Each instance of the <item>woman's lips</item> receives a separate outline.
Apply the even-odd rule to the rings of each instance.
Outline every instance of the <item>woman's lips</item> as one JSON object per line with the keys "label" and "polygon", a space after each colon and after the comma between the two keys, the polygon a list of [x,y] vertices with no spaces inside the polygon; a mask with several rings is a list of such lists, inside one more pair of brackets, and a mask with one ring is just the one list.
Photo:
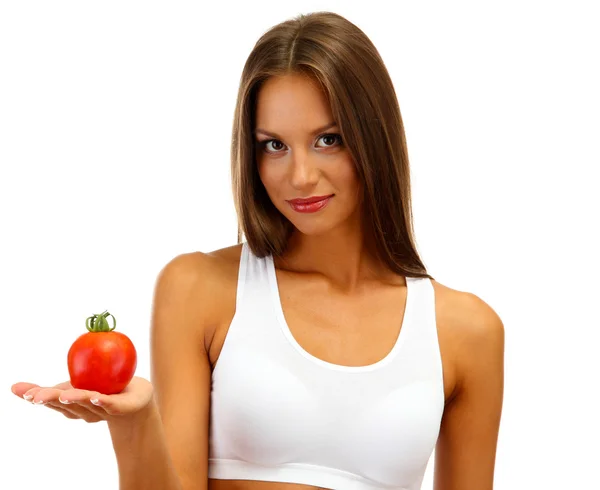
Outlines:
{"label": "woman's lips", "polygon": [[297,199],[286,201],[289,203],[293,210],[303,213],[312,213],[320,210],[324,208],[329,202],[333,198],[333,194],[328,196],[318,196],[306,199]]}

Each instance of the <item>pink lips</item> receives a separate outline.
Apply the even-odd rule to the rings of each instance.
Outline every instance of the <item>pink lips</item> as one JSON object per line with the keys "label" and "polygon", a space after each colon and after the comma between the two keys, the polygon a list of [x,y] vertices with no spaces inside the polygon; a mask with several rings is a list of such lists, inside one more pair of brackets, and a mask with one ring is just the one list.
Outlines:
{"label": "pink lips", "polygon": [[305,213],[312,213],[318,211],[326,206],[334,195],[329,195],[327,196],[315,196],[308,198],[302,198],[290,200],[288,202],[293,209],[298,212]]}

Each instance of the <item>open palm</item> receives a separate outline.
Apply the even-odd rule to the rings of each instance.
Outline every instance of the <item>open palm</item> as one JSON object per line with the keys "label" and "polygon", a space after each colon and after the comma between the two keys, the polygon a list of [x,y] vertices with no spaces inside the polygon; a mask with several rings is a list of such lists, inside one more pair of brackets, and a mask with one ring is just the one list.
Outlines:
{"label": "open palm", "polygon": [[51,387],[43,387],[29,382],[18,382],[11,387],[13,393],[23,399],[37,405],[43,405],[61,413],[69,419],[81,419],[91,423],[134,414],[141,411],[150,404],[153,394],[153,387],[150,381],[135,375],[126,388],[119,394],[107,395],[97,392],[73,388],[70,382],[66,381]]}

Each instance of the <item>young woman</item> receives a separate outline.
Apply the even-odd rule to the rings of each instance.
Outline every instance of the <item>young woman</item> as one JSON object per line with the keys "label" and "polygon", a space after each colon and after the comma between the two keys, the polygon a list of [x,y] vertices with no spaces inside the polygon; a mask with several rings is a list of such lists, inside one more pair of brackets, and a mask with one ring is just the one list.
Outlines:
{"label": "young woman", "polygon": [[420,489],[428,460],[435,448],[435,490],[491,490],[503,395],[504,326],[495,311],[477,296],[441,285],[428,274],[416,250],[412,224],[409,165],[403,125],[393,85],[377,50],[361,30],[338,14],[319,12],[281,23],[262,35],[243,69],[234,121],[232,145],[233,192],[240,225],[237,245],[208,253],[183,253],[165,265],[156,282],[151,329],[152,383],[136,376],[123,393],[111,396],[74,389],[66,382],[50,388],[21,382],[13,386],[14,394],[86,422],[107,421],[117,458],[121,489],[233,490],[316,489]]}

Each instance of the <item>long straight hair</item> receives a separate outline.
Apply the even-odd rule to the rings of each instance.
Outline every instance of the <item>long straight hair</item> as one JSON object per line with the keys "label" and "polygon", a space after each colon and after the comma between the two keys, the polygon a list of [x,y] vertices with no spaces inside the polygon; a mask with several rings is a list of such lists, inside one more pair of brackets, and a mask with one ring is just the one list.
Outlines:
{"label": "long straight hair", "polygon": [[231,149],[231,170],[234,204],[238,219],[238,244],[243,233],[253,253],[259,257],[282,254],[295,227],[273,205],[260,179],[256,161],[254,136],[257,95],[263,83],[271,77],[292,74],[307,75],[317,82],[325,94],[345,145],[353,159],[362,187],[362,218],[376,257],[396,273],[411,277],[433,277],[429,275],[417,252],[414,237],[409,165],[404,128],[394,87],[388,72],[376,48],[362,30],[340,15],[330,12],[315,12],[296,16],[271,28],[259,38],[247,59],[242,72],[233,122]]}

